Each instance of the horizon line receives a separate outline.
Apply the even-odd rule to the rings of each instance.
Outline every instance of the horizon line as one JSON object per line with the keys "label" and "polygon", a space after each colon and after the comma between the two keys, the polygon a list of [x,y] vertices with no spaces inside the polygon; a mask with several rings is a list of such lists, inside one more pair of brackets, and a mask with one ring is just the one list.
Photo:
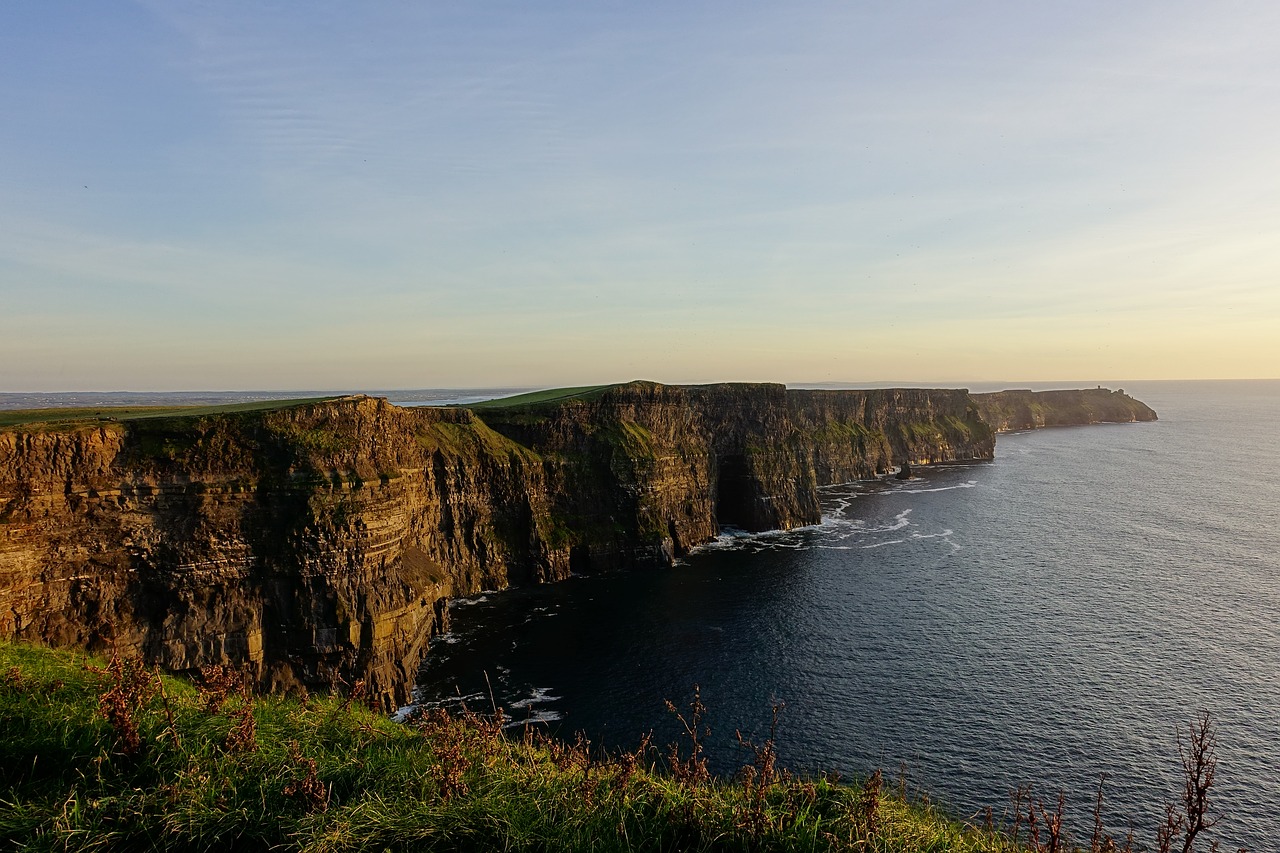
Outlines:
{"label": "horizon line", "polygon": [[[88,388],[57,390],[0,391],[0,396],[69,395],[188,394],[252,394],[343,395],[381,393],[443,392],[505,390],[548,390],[582,386],[571,383],[518,383],[385,387],[370,386],[329,388],[305,387],[245,388],[123,388],[104,389]],[[641,378],[587,384],[598,386],[620,385],[641,381],[663,385],[774,384],[797,388],[858,385],[898,387],[960,388],[973,384],[989,384],[1030,385],[1073,383],[1097,384],[1099,380],[1076,377],[1043,379],[975,379],[953,380],[869,379],[806,381],[744,380],[739,379],[671,382]],[[1280,382],[1280,376],[1267,377],[1163,378],[1110,377],[1101,382]]]}

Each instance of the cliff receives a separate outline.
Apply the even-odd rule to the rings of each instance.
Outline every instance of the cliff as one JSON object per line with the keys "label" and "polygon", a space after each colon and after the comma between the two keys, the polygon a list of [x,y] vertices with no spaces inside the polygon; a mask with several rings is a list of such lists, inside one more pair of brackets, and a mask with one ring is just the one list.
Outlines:
{"label": "cliff", "polygon": [[972,396],[984,419],[998,432],[1034,429],[1052,426],[1085,425],[1113,422],[1117,423],[1151,421],[1157,420],[1157,415],[1151,408],[1127,395],[1121,390],[1099,389],[1041,391],[1019,390],[974,394]]}
{"label": "cliff", "polygon": [[992,457],[994,437],[964,390],[818,391],[790,390],[781,385],[741,384],[672,387],[637,381],[545,403],[494,405],[479,410],[486,424],[513,441],[542,456],[562,543],[568,544],[573,571],[667,561],[716,536],[723,525],[756,531],[814,524],[822,520],[817,488],[824,485],[872,477],[908,460],[913,465]]}
{"label": "cliff", "polygon": [[92,649],[112,644],[175,671],[222,663],[246,667],[266,689],[289,689],[365,678],[388,702],[405,699],[430,634],[441,626],[448,597],[556,573],[555,554],[542,552],[537,522],[546,518],[542,472],[535,455],[487,429],[468,410],[404,410],[367,397],[260,413],[142,420],[93,426],[0,433],[0,634]]}
{"label": "cliff", "polygon": [[[776,385],[665,386],[638,381],[545,400],[545,395],[469,409],[400,409],[378,398],[354,397],[255,411],[25,425],[0,431],[0,635],[93,650],[111,645],[178,672],[216,663],[240,666],[267,689],[322,688],[363,679],[386,704],[405,702],[430,636],[444,627],[448,598],[516,584],[556,581],[572,573],[666,564],[729,526],[755,531],[819,522],[818,486],[879,475],[905,462],[913,466],[992,457],[994,437],[984,413],[1014,409],[1012,398],[947,390],[799,391]],[[1033,397],[1028,410],[1054,424],[1057,401]]]}

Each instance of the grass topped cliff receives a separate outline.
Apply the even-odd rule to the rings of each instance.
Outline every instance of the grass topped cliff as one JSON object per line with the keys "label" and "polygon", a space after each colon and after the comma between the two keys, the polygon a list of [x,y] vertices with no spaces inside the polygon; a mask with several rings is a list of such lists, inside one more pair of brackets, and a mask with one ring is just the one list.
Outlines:
{"label": "grass topped cliff", "polygon": [[61,426],[78,426],[97,422],[128,421],[144,419],[175,417],[196,417],[212,415],[267,411],[340,399],[336,396],[285,400],[267,400],[225,405],[135,406],[106,406],[5,410],[0,410],[0,428],[38,425]]}
{"label": "grass topped cliff", "polygon": [[[0,644],[0,845],[27,850],[298,850],[321,851],[443,850],[573,851],[955,851],[969,853],[1027,850],[1000,833],[962,825],[884,785],[877,774],[861,786],[823,778],[800,779],[776,771],[771,740],[757,743],[737,781],[711,780],[690,741],[670,748],[607,756],[583,743],[558,743],[488,716],[428,714],[402,726],[350,700],[251,697],[229,669],[208,669],[200,686],[161,675],[135,662],[90,658],[23,645]],[[686,710],[695,731],[703,723]]]}

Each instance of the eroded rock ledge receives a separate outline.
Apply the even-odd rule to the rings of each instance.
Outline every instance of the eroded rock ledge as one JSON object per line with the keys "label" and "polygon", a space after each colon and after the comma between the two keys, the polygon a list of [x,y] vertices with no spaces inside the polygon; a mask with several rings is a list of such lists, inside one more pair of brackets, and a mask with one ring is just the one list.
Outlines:
{"label": "eroded rock ledge", "polygon": [[914,466],[993,457],[994,431],[1075,422],[1154,419],[1155,413],[1123,394],[1098,391],[971,395],[962,390],[805,391],[764,384],[668,386],[637,381],[547,403],[478,409],[398,408],[381,399],[353,397],[274,410],[73,425],[40,425],[0,431],[0,635],[96,650],[111,645],[177,671],[224,663],[245,668],[267,689],[325,688],[363,680],[387,705],[405,701],[430,636],[444,626],[448,598],[516,584],[556,581],[576,572],[661,565],[716,536],[722,524],[757,531],[819,522],[818,486],[881,475],[904,461]]}

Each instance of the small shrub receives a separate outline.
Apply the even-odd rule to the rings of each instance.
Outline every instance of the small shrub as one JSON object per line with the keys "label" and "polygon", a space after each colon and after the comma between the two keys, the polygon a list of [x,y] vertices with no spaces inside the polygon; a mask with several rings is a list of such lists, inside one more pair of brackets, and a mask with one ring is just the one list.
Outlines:
{"label": "small shrub", "polygon": [[142,751],[143,743],[137,718],[138,714],[155,693],[157,683],[151,670],[147,669],[138,658],[121,658],[115,649],[105,669],[87,667],[91,672],[107,676],[109,688],[99,697],[99,711],[113,729],[120,752],[127,757],[134,757]]}
{"label": "small shrub", "polygon": [[752,761],[743,767],[740,773],[747,807],[740,811],[738,819],[739,827],[747,830],[748,834],[756,838],[762,836],[767,826],[766,797],[776,778],[776,763],[777,759],[776,738],[779,719],[784,703],[775,701],[772,706],[772,718],[769,737],[761,745],[757,745],[743,736],[740,731],[735,731],[735,736],[739,744],[752,752]]}
{"label": "small shrub", "polygon": [[319,778],[317,765],[314,759],[303,756],[296,740],[289,743],[289,761],[292,777],[282,790],[285,796],[301,804],[307,813],[327,811],[329,802],[329,790]]}
{"label": "small shrub", "polygon": [[679,742],[674,742],[669,746],[668,757],[669,769],[673,776],[682,786],[691,787],[707,782],[710,776],[703,744],[706,737],[710,736],[711,730],[704,722],[707,709],[700,699],[700,687],[695,684],[693,688],[693,697],[689,705],[689,717],[685,717],[669,699],[665,703],[666,709],[676,718],[683,730],[682,735],[690,741],[690,750],[687,758],[682,757]]}

